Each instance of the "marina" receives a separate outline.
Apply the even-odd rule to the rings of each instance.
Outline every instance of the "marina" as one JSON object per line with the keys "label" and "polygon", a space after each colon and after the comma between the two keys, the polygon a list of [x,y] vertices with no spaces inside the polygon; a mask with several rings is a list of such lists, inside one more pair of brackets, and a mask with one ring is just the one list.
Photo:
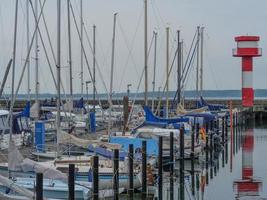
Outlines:
{"label": "marina", "polygon": [[[239,25],[233,20],[226,24],[223,17],[230,18],[229,12],[242,16],[247,12],[244,6],[250,7],[248,0],[244,0],[244,5],[219,2],[224,14],[220,15],[217,4],[208,0],[202,4],[195,2],[148,0],[89,1],[83,0],[2,0],[0,6],[0,50],[0,199],[17,200],[96,200],[100,199],[159,200],[267,200],[267,174],[265,157],[267,138],[267,90],[264,85],[266,70],[264,60],[265,32],[255,23],[251,23],[255,30],[248,26]],[[222,25],[229,25],[230,36],[220,29]],[[220,43],[214,40],[215,32],[221,39]],[[238,13],[229,6],[242,9]],[[250,19],[260,18],[258,13]],[[235,68],[229,70],[228,66]]]}

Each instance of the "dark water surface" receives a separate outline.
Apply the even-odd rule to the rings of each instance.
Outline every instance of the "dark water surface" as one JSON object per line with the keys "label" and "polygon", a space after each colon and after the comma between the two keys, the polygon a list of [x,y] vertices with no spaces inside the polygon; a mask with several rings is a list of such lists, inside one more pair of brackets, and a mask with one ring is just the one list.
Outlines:
{"label": "dark water surface", "polygon": [[[174,186],[174,199],[177,200],[267,200],[267,123],[265,122],[266,125],[259,125],[248,128],[236,128],[233,134],[228,133],[228,142],[224,145],[222,145],[220,151],[217,152],[208,150],[200,157],[198,161],[185,161],[185,178],[184,182],[185,186],[184,195],[184,199],[180,198],[179,166],[179,162],[175,163],[176,174]],[[163,200],[170,200],[170,190],[168,173],[165,172],[164,176],[163,191]],[[141,199],[139,194],[135,194],[135,199]],[[194,169],[194,176],[192,176],[192,165]],[[123,199],[127,199],[127,194],[121,198]]]}
{"label": "dark water surface", "polygon": [[[262,199],[263,197],[267,198],[267,126],[257,126],[252,128],[248,128],[244,130],[236,130],[231,143],[231,136],[228,143],[225,148],[229,148],[227,153],[227,149],[221,152],[218,158],[213,161],[212,166],[208,171],[209,173],[209,179],[208,184],[204,181],[200,182],[200,187],[199,192],[197,191],[195,196],[187,194],[185,194],[186,199],[223,200],[234,199]],[[204,176],[207,172],[202,172],[201,174]],[[211,174],[214,176],[211,179]],[[211,169],[214,171],[211,173]],[[204,180],[203,176],[202,180]]]}
{"label": "dark water surface", "polygon": [[[191,167],[191,161],[186,161],[185,166],[185,190],[184,195],[186,200],[199,200],[233,200],[237,199],[242,200],[260,200],[267,199],[267,125],[261,125],[243,129],[239,128],[235,129],[233,136],[229,133],[229,139],[227,144],[225,144],[220,153],[212,152],[208,151],[202,155],[198,162],[194,161],[194,177],[192,180]],[[169,190],[168,178],[166,178],[163,190],[163,199],[170,199]],[[179,196],[179,181],[177,181],[174,186],[174,199],[181,199]],[[179,169],[178,165],[175,169]],[[209,159],[212,157],[212,161]]]}

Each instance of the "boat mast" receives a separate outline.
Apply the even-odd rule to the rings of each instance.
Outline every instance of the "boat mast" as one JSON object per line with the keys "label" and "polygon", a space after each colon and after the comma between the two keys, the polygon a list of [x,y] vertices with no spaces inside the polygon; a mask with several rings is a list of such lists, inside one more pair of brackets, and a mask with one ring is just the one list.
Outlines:
{"label": "boat mast", "polygon": [[83,97],[83,89],[84,85],[83,68],[83,57],[84,59],[83,55],[84,57],[83,52],[83,28],[84,24],[83,17],[83,0],[80,0],[80,33],[81,37],[80,35],[81,39],[80,37],[81,41],[81,56],[80,60],[81,68],[81,78],[80,76],[81,82],[81,97]]}
{"label": "boat mast", "polygon": [[[29,46],[30,42],[29,35],[29,5],[30,7],[29,2],[30,1],[26,0],[26,33],[27,37],[26,35],[27,49],[27,53],[29,50]],[[27,59],[27,92],[28,100],[29,102],[31,98],[30,95],[30,59]]]}
{"label": "boat mast", "polygon": [[169,108],[169,27],[167,27],[166,30],[166,118],[168,118]]}
{"label": "boat mast", "polygon": [[177,98],[177,106],[181,101],[181,51],[180,36],[180,30],[177,30],[177,87],[178,91]]}
{"label": "boat mast", "polygon": [[67,0],[67,5],[68,3],[67,7],[68,21],[68,42],[69,46],[68,48],[69,52],[68,50],[69,56],[69,72],[70,74],[69,73],[70,83],[70,89],[71,103],[73,106],[73,86],[72,79],[73,81],[72,70],[72,59],[71,42],[71,31],[70,14],[70,0]]}
{"label": "boat mast", "polygon": [[199,49],[200,44],[199,46],[200,36],[200,28],[198,25],[197,30],[197,58],[196,73],[196,94],[198,97],[199,91],[199,54],[200,48]]}
{"label": "boat mast", "polygon": [[155,91],[155,86],[156,70],[156,63],[157,47],[157,32],[154,31],[153,33],[154,35],[154,63],[153,76],[153,80],[152,84],[153,86],[153,90],[152,105],[152,111],[154,114],[154,107]]}
{"label": "boat mast", "polygon": [[95,35],[96,31],[96,25],[93,25],[93,112],[95,112],[96,96],[96,84],[95,86],[96,80],[96,76],[95,78],[96,74],[95,74],[96,72],[96,48],[95,39],[96,33]]}
{"label": "boat mast", "polygon": [[148,70],[147,51],[148,47],[147,40],[147,0],[144,0],[144,59],[145,81],[145,91],[144,98],[145,104],[147,107],[148,103]]}
{"label": "boat mast", "polygon": [[60,136],[60,100],[61,102],[60,93],[60,83],[61,79],[60,75],[61,57],[61,0],[57,0],[57,67],[56,65],[57,69],[57,116],[56,120],[57,142],[57,155],[59,155],[59,146],[60,140],[59,142]]}
{"label": "boat mast", "polygon": [[204,36],[204,27],[201,27],[200,40],[201,44],[200,42],[200,50],[201,48],[200,53],[200,93],[202,97],[203,93],[203,52]]}
{"label": "boat mast", "polygon": [[112,49],[111,66],[111,73],[110,86],[109,103],[109,116],[108,129],[108,133],[110,137],[111,125],[111,117],[112,101],[113,85],[113,79],[114,63],[114,59],[115,45],[115,41],[116,25],[116,21],[117,13],[114,14],[113,31],[112,45]]}
{"label": "boat mast", "polygon": [[18,0],[16,0],[15,9],[15,16],[14,33],[13,49],[12,60],[13,60],[12,65],[12,75],[11,92],[11,98],[10,115],[10,138],[9,142],[13,141],[12,140],[13,126],[13,113],[14,95],[14,90],[15,72],[16,58],[16,54],[17,36],[17,30],[18,12]]}
{"label": "boat mast", "polygon": [[[38,35],[38,31],[35,36],[35,99],[36,97],[35,101],[37,106],[37,114],[36,119],[38,120],[40,116],[40,110],[39,93],[39,86],[40,88],[39,81],[39,48],[38,39],[39,41]],[[38,16],[38,0],[35,0],[35,15]],[[38,24],[38,23],[36,19],[35,21],[35,25],[37,28]]]}

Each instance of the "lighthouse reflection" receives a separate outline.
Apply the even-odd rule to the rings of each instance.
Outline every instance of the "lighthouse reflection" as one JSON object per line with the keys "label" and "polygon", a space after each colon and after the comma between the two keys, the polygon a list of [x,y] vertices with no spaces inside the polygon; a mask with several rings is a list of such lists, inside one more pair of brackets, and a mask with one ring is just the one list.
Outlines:
{"label": "lighthouse reflection", "polygon": [[260,193],[262,186],[262,181],[258,178],[255,177],[253,173],[253,160],[254,140],[254,136],[253,129],[248,129],[243,133],[242,140],[242,171],[241,169],[242,177],[239,179],[234,181],[234,188],[236,195],[236,199],[239,200],[256,199],[260,199]]}

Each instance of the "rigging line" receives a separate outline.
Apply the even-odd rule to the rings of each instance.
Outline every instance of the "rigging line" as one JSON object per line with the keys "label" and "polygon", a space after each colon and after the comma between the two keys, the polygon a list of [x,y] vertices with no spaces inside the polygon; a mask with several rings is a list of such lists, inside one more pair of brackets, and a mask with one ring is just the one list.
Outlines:
{"label": "rigging line", "polygon": [[[77,20],[76,20],[73,8],[72,3],[70,3],[71,12],[73,17],[76,29],[76,30],[78,34],[82,49],[85,59],[88,71],[89,71],[89,74],[92,81],[93,79],[93,78],[92,74],[88,60],[87,55],[85,52],[84,46],[81,39],[81,35],[77,24]],[[96,59],[96,66],[100,75],[102,83],[103,83],[107,96],[108,98],[108,91],[105,83],[101,72],[97,61]],[[93,52],[93,51],[90,41],[88,40],[90,47],[91,51]],[[84,29],[87,36],[88,36],[88,34],[85,28]],[[110,102],[108,102],[112,104],[109,105],[111,105],[113,104]],[[86,38],[90,39],[87,37],[86,37]],[[96,88],[95,89],[96,91]]]}
{"label": "rigging line", "polygon": [[[95,57],[96,67],[98,70],[98,72],[102,81],[103,84],[106,90],[107,93],[107,88],[105,83],[104,80],[103,76],[98,63],[97,59]],[[86,39],[89,44],[90,48],[93,54],[93,49],[89,39],[89,36],[85,26],[83,26],[84,28]],[[98,94],[96,87],[97,86],[93,86],[95,87],[96,94]]]}
{"label": "rigging line", "polygon": [[[45,17],[42,13],[42,19],[44,24],[45,30],[47,35],[50,48],[53,58],[55,64],[56,66],[56,58],[55,54],[51,40],[51,39],[48,29]],[[39,4],[41,7],[41,0],[39,0]]]}
{"label": "rigging line", "polygon": [[[50,72],[52,76],[53,81],[55,85],[55,88],[57,88],[56,80],[54,75],[52,67],[48,54],[47,49],[44,42],[42,34],[40,30],[39,25],[38,26],[38,33],[40,37],[42,46],[44,50],[45,55]],[[63,94],[64,96],[66,100],[67,98],[62,80],[61,79],[60,84],[61,85],[63,92]],[[31,4],[31,6],[35,21],[37,21],[37,17],[33,7]],[[44,24],[46,24],[45,21],[44,13],[42,11],[41,16],[43,20]],[[48,37],[51,43],[50,36],[48,30],[49,29],[45,29],[47,30],[46,32]],[[39,0],[39,3],[40,7],[42,6],[41,1],[42,0]],[[53,49],[51,45],[50,47],[53,54]],[[55,66],[56,64],[56,60],[54,60],[55,62]]]}
{"label": "rigging line", "polygon": [[[55,77],[53,73],[52,68],[48,55],[43,39],[41,32],[39,28],[39,25],[38,27],[38,31],[41,41],[41,43],[43,47],[44,51],[47,61],[52,77],[53,81],[55,85],[56,88],[56,82]],[[37,20],[36,17],[36,13],[34,11],[33,7],[31,6],[33,13],[35,21]]]}
{"label": "rigging line", "polygon": [[192,63],[192,61],[195,56],[197,48],[199,41],[197,41],[197,43],[195,45],[192,56],[191,56],[189,64],[187,68],[187,70],[185,76],[182,75],[182,87],[183,89],[183,85],[187,77],[188,71]]}
{"label": "rigging line", "polygon": [[[140,87],[144,74],[145,70],[145,67],[144,67],[141,75],[140,80],[138,84],[137,90],[136,90],[133,103],[132,102],[132,107],[134,107],[135,103]],[[133,111],[133,110],[132,108],[128,117],[126,127],[128,127]],[[150,46],[148,53],[148,55],[149,55],[153,42],[154,34],[153,35]]]}
{"label": "rigging line", "polygon": [[141,85],[145,70],[145,67],[144,67],[140,78],[136,92],[135,91],[135,96],[132,104],[132,108],[129,115],[127,120],[126,127],[128,127],[130,120],[132,116],[133,112],[134,108],[133,110],[135,104],[138,93],[139,90]]}
{"label": "rigging line", "polygon": [[[108,55],[109,51],[110,48],[106,48],[106,52],[104,52],[102,42],[101,44],[101,40],[99,40],[99,37],[96,37],[96,51],[99,50],[101,50],[98,52],[101,52],[103,61],[102,64],[102,66],[106,66],[107,64]],[[85,26],[89,27],[84,19],[84,26],[87,27]],[[96,29],[96,35],[99,35],[99,32],[97,28]],[[109,47],[111,47],[112,43],[111,41]],[[100,45],[97,45],[98,44]]]}
{"label": "rigging line", "polygon": [[[186,81],[185,79],[184,82],[182,85],[182,89],[186,89],[184,88],[188,85],[189,77],[186,77]],[[192,61],[193,59],[192,64],[189,65],[193,66],[195,61],[196,53],[193,55]],[[193,67],[190,67],[188,75],[189,73],[190,75],[193,69]],[[197,80],[195,79],[197,78],[193,77],[194,82]],[[190,83],[192,83],[191,81]]]}
{"label": "rigging line", "polygon": [[[168,77],[170,77],[170,74],[172,70],[174,64],[176,60],[176,57],[178,53],[178,48],[176,48],[175,54],[170,68],[167,74]],[[162,92],[161,93],[161,97],[159,101],[158,100],[158,104],[156,112],[160,111],[159,110],[159,106],[161,103],[163,94],[167,93],[165,91],[165,90],[167,86],[167,79],[166,79],[164,87]]]}
{"label": "rigging line", "polygon": [[[125,67],[124,66],[122,77],[124,77],[126,70],[127,66],[131,57],[133,63],[136,74],[139,75],[137,69],[137,65],[135,61],[134,60],[132,53],[134,42],[136,38],[137,32],[139,28],[141,20],[142,15],[142,11],[140,15],[141,16],[139,16],[137,25],[135,29],[133,38],[131,42],[130,41],[130,45],[127,41],[125,32],[122,27],[119,16],[118,19],[118,21],[119,27],[122,33],[124,41],[126,45],[129,52],[126,60]],[[122,83],[123,78],[122,80],[121,78],[121,81],[119,85],[119,91],[120,91]]]}
{"label": "rigging line", "polygon": [[[32,39],[30,44],[28,53],[27,54],[26,60],[25,60],[23,68],[19,81],[14,97],[14,102],[13,100],[12,105],[14,105],[15,101],[16,98],[21,85],[21,84],[24,74],[27,64],[27,60],[28,60],[30,55],[31,49],[32,48],[35,34],[37,34],[38,26],[40,21],[41,15],[41,14],[43,11],[46,1],[47,0],[44,0],[44,2],[41,8],[41,11],[38,17],[37,23],[34,31]],[[32,2],[33,1],[29,0],[30,3],[33,8]]]}
{"label": "rigging line", "polygon": [[[155,16],[157,16],[158,15],[161,22],[160,22],[162,25],[162,27],[165,27],[165,20],[163,20],[163,18],[156,4],[156,1],[154,0],[155,1],[151,1],[152,8],[154,8]],[[159,13],[156,13],[157,12]]]}
{"label": "rigging line", "polygon": [[191,44],[190,47],[186,60],[185,65],[184,63],[184,68],[182,72],[182,76],[183,76],[185,68],[187,67],[187,64],[190,57],[190,54],[192,54],[192,51],[191,53],[194,43],[195,40],[197,35],[197,31],[196,31]]}
{"label": "rigging line", "polygon": [[[23,24],[27,24],[25,23],[26,21],[26,14],[24,10],[24,6],[23,8],[22,3],[23,2],[19,1],[19,4],[22,11],[23,17]],[[25,26],[22,26],[22,31],[21,42],[21,46],[24,46],[25,36]],[[21,63],[23,63],[23,54],[24,50],[22,47],[20,51]]]}
{"label": "rigging line", "polygon": [[[27,61],[29,58],[30,52],[33,45],[33,43],[35,36],[36,33],[38,28],[37,29],[40,19],[42,11],[43,13],[44,6],[46,2],[46,0],[44,0],[43,5],[42,5],[40,14],[39,14],[37,23],[35,28],[33,34],[29,47],[29,51],[28,51],[26,60],[23,67],[17,88],[15,92],[14,97],[12,101],[10,106],[12,107],[10,108],[13,108],[15,103],[16,97],[17,99],[18,91],[19,91],[23,76],[24,76],[24,73],[27,65]],[[11,117],[10,113],[9,111],[8,117],[7,115],[6,121],[5,123],[7,124]],[[6,126],[3,130],[3,133],[9,128],[7,127]],[[29,1],[32,7],[32,1],[30,0]]]}
{"label": "rigging line", "polygon": [[[217,82],[215,77],[216,77],[214,73],[212,66],[211,68],[209,57],[207,49],[206,51],[204,51],[205,60],[206,60],[205,66],[206,66],[211,70],[207,70],[211,72],[212,78],[215,84],[216,89],[220,88],[219,87],[218,82]],[[205,34],[208,41],[210,39],[209,34],[208,36],[207,32],[204,32],[207,34]],[[209,43],[205,43],[206,45]],[[221,76],[217,77],[217,78],[221,78],[219,77]],[[207,46],[206,49],[208,48]],[[219,81],[221,82],[220,79]]]}
{"label": "rigging line", "polygon": [[[128,46],[129,52],[127,59],[126,66],[128,63],[128,58],[131,57],[134,63],[133,63],[135,66],[135,70],[137,74],[138,75],[139,75],[137,71],[137,67],[136,69],[137,66],[135,62],[134,61],[132,53],[132,49],[131,51],[129,48]],[[147,57],[149,58],[149,57],[151,50],[153,42],[154,34],[153,37],[152,37],[148,51]],[[119,91],[120,91],[122,83],[122,79],[121,78],[120,88],[119,86]],[[122,29],[121,25],[119,21],[119,27]],[[124,77],[125,69],[124,67],[123,77]],[[134,41],[133,39],[132,43],[132,45]],[[125,35],[124,36],[126,39]],[[122,31],[124,30],[120,30]],[[137,30],[136,31],[137,33]],[[135,34],[136,36],[136,33]],[[126,42],[127,44],[127,41]]]}
{"label": "rigging line", "polygon": [[[86,39],[88,42],[90,46],[90,42],[88,33],[86,29],[85,25],[83,26],[84,28]],[[96,95],[100,105],[101,105],[100,95],[97,94],[99,94],[96,88],[96,86],[94,86],[95,88]],[[100,71],[100,76],[102,80],[103,78],[103,77]],[[95,61],[97,65],[98,66],[96,57],[95,56]]]}

